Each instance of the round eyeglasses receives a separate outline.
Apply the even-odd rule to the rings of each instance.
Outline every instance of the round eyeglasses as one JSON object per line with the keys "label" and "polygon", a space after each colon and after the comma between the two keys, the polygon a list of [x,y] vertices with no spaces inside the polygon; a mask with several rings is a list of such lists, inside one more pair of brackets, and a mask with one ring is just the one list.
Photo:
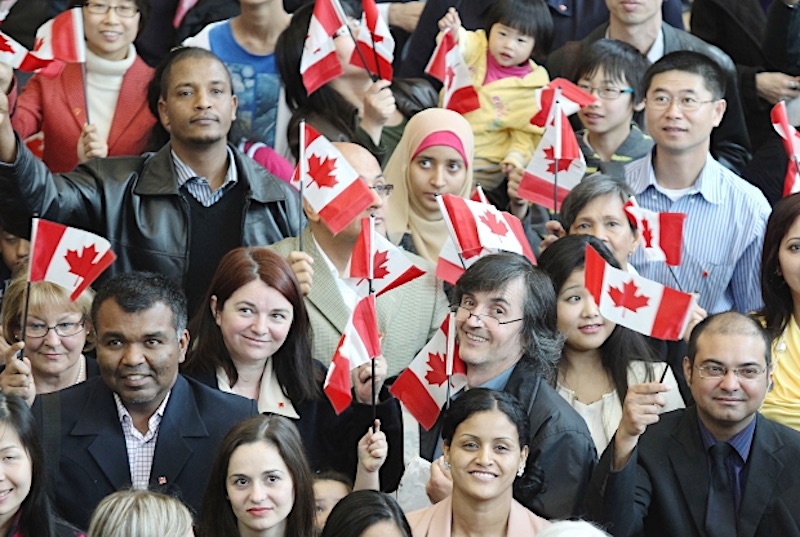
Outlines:
{"label": "round eyeglasses", "polygon": [[463,322],[467,321],[470,317],[475,317],[478,321],[483,323],[487,328],[492,329],[502,325],[518,322],[523,320],[523,318],[504,320],[502,317],[494,315],[490,313],[473,313],[473,311],[464,306],[455,306],[455,317],[456,321]]}

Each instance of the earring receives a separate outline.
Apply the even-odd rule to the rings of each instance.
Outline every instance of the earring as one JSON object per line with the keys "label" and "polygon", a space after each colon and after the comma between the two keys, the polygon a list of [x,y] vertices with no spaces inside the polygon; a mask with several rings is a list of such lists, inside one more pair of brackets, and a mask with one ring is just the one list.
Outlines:
{"label": "earring", "polygon": [[522,477],[524,473],[524,467],[520,467],[517,472],[517,477]]}

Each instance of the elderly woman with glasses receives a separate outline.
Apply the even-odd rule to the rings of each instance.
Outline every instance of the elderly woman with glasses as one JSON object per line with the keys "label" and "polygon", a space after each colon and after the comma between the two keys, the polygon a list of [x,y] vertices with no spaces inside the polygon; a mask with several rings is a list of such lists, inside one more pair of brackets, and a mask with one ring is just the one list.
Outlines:
{"label": "elderly woman with glasses", "polygon": [[147,87],[153,76],[153,70],[138,56],[133,43],[149,12],[150,0],[88,0],[76,4],[82,7],[86,48],[85,75],[80,63],[67,63],[56,77],[36,74],[24,87],[11,114],[13,127],[23,140],[41,132],[44,138],[43,160],[54,173],[70,172],[76,165],[94,157],[138,155],[147,150],[151,132],[156,120],[147,107]]}
{"label": "elderly woman with glasses", "polygon": [[[5,355],[5,362],[0,373],[0,390],[18,395],[32,403],[36,394],[54,392],[84,381],[87,377],[99,375],[99,370],[95,360],[84,356],[84,351],[92,348],[93,342],[91,337],[90,310],[95,292],[88,288],[74,301],[70,301],[70,293],[65,288],[50,282],[38,282],[30,284],[27,312],[25,306],[27,271],[22,269],[7,288],[3,301],[2,326],[6,340],[12,345]],[[21,360],[16,357],[21,348],[24,356]]]}

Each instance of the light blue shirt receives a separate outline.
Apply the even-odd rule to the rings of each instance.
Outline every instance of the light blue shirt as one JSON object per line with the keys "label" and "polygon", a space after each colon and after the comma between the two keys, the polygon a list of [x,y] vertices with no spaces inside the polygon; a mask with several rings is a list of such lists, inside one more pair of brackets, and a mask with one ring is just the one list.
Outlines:
{"label": "light blue shirt", "polygon": [[179,189],[185,185],[187,190],[199,203],[205,207],[210,207],[219,201],[226,192],[234,187],[238,180],[238,174],[235,163],[234,154],[230,147],[227,147],[227,153],[228,165],[224,182],[218,189],[214,190],[206,178],[198,176],[190,167],[181,160],[173,150],[171,154]]}
{"label": "light blue shirt", "polygon": [[[749,314],[763,305],[760,289],[760,260],[766,223],[771,209],[761,191],[722,166],[709,154],[693,189],[675,201],[657,190],[652,158],[654,152],[645,157],[626,166],[626,180],[635,192],[639,205],[646,209],[661,212],[683,212],[687,215],[684,227],[681,266],[672,267],[683,291],[699,293],[699,303],[709,314],[731,310]],[[679,287],[663,261],[650,261],[645,258],[643,248],[638,248],[631,261],[641,275],[673,288]]]}

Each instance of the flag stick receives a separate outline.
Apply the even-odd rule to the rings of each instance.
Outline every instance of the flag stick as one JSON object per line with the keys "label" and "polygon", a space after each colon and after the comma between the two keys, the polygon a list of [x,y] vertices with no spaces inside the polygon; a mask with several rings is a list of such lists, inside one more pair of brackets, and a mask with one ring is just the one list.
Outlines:
{"label": "flag stick", "polygon": [[664,383],[665,378],[668,370],[669,370],[669,364],[665,362],[665,367],[660,378],[659,383]]}
{"label": "flag stick", "polygon": [[307,163],[305,152],[305,121],[304,119],[300,121],[299,130],[299,183],[300,181],[299,189],[300,193],[299,200],[298,223],[298,243],[299,251],[304,251],[304,241],[302,225],[303,213],[304,215],[303,205],[305,186],[304,188]]}
{"label": "flag stick", "polygon": [[487,198],[483,189],[480,183],[476,183],[476,191],[481,202],[488,204],[490,203]]}
{"label": "flag stick", "polygon": [[358,55],[364,67],[368,72],[373,82],[379,80],[379,76],[373,73],[369,68],[364,55],[359,46],[351,27],[347,22],[347,17],[339,1],[340,0],[332,0],[332,4],[337,13],[347,29],[349,35],[353,42],[355,47],[355,51]]}
{"label": "flag stick", "polygon": [[82,61],[81,66],[81,72],[84,91],[84,100],[86,115],[86,123],[89,124],[91,123],[89,115],[88,92],[87,84],[86,82],[87,78],[86,69],[86,63]]}
{"label": "flag stick", "polygon": [[[21,332],[20,341],[25,342],[27,335],[27,318],[29,310],[29,302],[31,287],[30,276],[27,282],[25,296],[22,319],[21,320]],[[17,354],[17,359],[22,360],[24,356],[24,349],[20,349]]]}
{"label": "flag stick", "polygon": [[[370,36],[372,44],[372,49],[378,78],[382,79],[383,77],[380,71],[380,63],[378,55],[376,48],[375,37],[374,33],[367,24],[367,28],[370,32]],[[366,20],[366,16],[362,13],[362,17]],[[357,42],[355,47],[359,48]],[[363,8],[363,1],[362,6]],[[377,28],[377,21],[376,26]]]}
{"label": "flag stick", "polygon": [[672,267],[668,264],[666,264],[667,267],[671,275],[674,280],[679,291],[684,292],[684,291]]}
{"label": "flag stick", "polygon": [[453,360],[455,340],[455,313],[451,311],[448,316],[448,334],[446,344],[446,374],[447,378],[446,397],[445,408],[449,410],[450,404],[452,379],[453,371]]}
{"label": "flag stick", "polygon": [[554,189],[553,194],[554,196],[553,211],[554,216],[558,214],[558,191],[557,187],[558,181],[559,161],[562,155],[561,122],[562,120],[560,106],[561,89],[556,87],[552,107],[554,126],[556,133],[554,151]]}
{"label": "flag stick", "polygon": [[[372,295],[375,293],[373,284],[374,276],[374,248],[375,218],[374,214],[370,214],[369,221],[369,254],[368,267],[368,286],[369,294]],[[376,402],[377,398],[376,387],[376,370],[375,359],[374,356],[371,360],[371,383],[373,424],[377,416],[377,411]]]}

